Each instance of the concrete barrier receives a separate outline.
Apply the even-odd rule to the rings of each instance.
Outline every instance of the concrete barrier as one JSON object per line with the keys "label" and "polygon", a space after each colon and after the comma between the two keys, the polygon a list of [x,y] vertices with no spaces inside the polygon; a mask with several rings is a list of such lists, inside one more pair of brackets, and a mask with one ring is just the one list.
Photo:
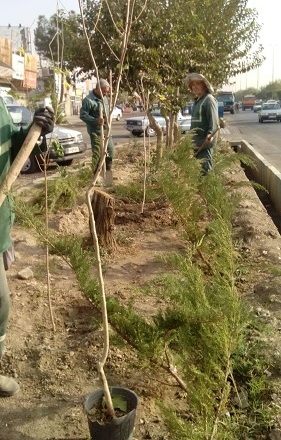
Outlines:
{"label": "concrete barrier", "polygon": [[240,143],[239,151],[245,154],[251,158],[255,164],[256,168],[251,169],[251,175],[253,176],[253,180],[265,187],[269,194],[272,202],[275,208],[279,215],[281,215],[281,173],[273,166],[268,162],[265,159],[262,155],[255,151],[255,150],[247,141],[243,140]]}

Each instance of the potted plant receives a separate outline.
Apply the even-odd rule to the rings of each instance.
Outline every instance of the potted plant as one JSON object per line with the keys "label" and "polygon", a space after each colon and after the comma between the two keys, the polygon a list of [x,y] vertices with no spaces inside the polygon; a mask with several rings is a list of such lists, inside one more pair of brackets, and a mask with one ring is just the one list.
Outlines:
{"label": "potted plant", "polygon": [[[91,438],[93,440],[132,440],[138,397],[134,392],[126,388],[115,386],[110,389],[104,371],[104,367],[109,351],[109,331],[105,290],[101,262],[99,244],[93,208],[93,195],[95,188],[94,184],[87,190],[87,204],[90,216],[90,228],[93,239],[97,261],[98,276],[101,295],[101,306],[103,325],[103,351],[102,356],[98,364],[98,371],[102,383],[102,387],[87,396],[84,406],[86,411]],[[100,162],[99,169],[103,166]]]}
{"label": "potted plant", "polygon": [[134,392],[126,388],[120,387],[112,387],[110,391],[114,413],[114,415],[110,414],[105,400],[104,389],[99,389],[89,395],[84,404],[87,415],[89,429],[92,440],[132,440],[136,414],[136,410],[138,402],[138,397]]}

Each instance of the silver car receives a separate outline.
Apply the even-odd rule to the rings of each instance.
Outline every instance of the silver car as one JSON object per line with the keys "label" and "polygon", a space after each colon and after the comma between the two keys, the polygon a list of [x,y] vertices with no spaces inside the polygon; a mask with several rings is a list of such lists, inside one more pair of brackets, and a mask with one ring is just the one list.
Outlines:
{"label": "silver car", "polygon": [[262,105],[260,110],[258,113],[258,121],[261,123],[265,121],[277,121],[281,122],[281,108],[279,103],[275,101],[271,100],[263,104]]}
{"label": "silver car", "polygon": [[[128,118],[125,121],[124,127],[129,131],[135,136],[141,136],[144,132],[148,136],[152,137],[157,135],[156,134],[155,130],[150,127],[148,118],[145,114],[145,116],[139,116]],[[180,127],[181,133],[185,133],[190,130],[191,122],[191,114],[183,115],[180,111],[178,114],[177,121]],[[162,129],[165,134],[166,131],[166,122],[165,118],[161,114],[161,109],[157,108],[152,110],[152,114],[156,121]]]}

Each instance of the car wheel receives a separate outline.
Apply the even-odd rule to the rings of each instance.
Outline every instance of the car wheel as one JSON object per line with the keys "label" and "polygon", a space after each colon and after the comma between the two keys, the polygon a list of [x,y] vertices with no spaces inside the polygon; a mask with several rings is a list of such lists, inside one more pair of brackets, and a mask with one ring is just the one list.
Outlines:
{"label": "car wheel", "polygon": [[132,130],[132,132],[131,132],[133,136],[135,136],[140,137],[142,134],[142,132],[136,130]]}
{"label": "car wheel", "polygon": [[262,123],[264,122],[262,117],[260,120],[261,124]]}
{"label": "car wheel", "polygon": [[149,127],[147,127],[145,131],[146,135],[146,136],[153,137],[157,134],[156,133],[155,130]]}
{"label": "car wheel", "polygon": [[59,162],[58,163],[59,166],[69,166],[73,163],[73,159],[70,159],[66,160]]}
{"label": "car wheel", "polygon": [[116,118],[116,121],[119,121],[120,120],[120,116],[119,114]]}
{"label": "car wheel", "polygon": [[39,164],[38,162],[39,158],[35,156],[30,156],[26,161],[21,170],[21,174],[31,174],[36,172],[40,169]]}
{"label": "car wheel", "polygon": [[234,114],[234,110],[231,110],[230,113],[233,114]]}

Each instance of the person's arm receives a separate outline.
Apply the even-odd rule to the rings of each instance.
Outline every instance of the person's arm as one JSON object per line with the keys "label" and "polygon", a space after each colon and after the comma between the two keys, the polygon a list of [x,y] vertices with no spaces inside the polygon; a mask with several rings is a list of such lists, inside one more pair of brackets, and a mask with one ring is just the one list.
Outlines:
{"label": "person's arm", "polygon": [[212,134],[216,132],[219,126],[218,110],[218,106],[217,102],[214,97],[210,95],[209,98],[206,103],[206,115],[208,123],[208,133],[205,140],[208,142],[212,142],[214,136]]}

